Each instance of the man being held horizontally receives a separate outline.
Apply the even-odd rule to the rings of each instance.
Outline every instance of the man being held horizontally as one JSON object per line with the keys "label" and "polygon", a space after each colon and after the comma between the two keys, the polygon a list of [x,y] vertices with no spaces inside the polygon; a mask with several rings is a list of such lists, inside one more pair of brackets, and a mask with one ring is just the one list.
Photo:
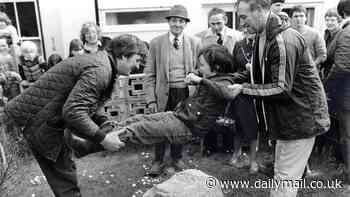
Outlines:
{"label": "man being held horizontally", "polygon": [[186,82],[190,84],[197,84],[197,89],[193,96],[188,98],[179,104],[174,111],[163,112],[147,115],[137,115],[126,120],[118,125],[119,128],[114,131],[114,136],[118,136],[122,142],[120,146],[130,143],[143,144],[151,144],[167,142],[170,143],[183,144],[188,142],[195,136],[204,137],[208,132],[212,132],[214,127],[218,127],[216,123],[218,119],[224,112],[228,102],[236,97],[235,93],[226,86],[233,85],[232,75],[228,74],[232,72],[232,58],[227,49],[219,45],[211,45],[199,51],[199,59],[200,65],[198,70],[204,77],[200,77],[192,73],[186,76]]}

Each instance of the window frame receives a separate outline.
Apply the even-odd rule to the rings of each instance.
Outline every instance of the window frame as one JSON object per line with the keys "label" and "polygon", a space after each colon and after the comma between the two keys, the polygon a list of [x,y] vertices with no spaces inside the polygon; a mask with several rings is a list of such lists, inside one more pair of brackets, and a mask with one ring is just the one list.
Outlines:
{"label": "window frame", "polygon": [[[27,41],[39,41],[40,43],[39,49],[42,55],[45,56],[44,46],[42,33],[42,29],[40,19],[40,13],[38,4],[38,0],[0,0],[0,3],[13,3],[14,11],[16,22],[16,26],[17,33],[19,37],[20,42]],[[38,31],[38,36],[27,37],[21,35],[21,29],[19,19],[18,12],[17,8],[16,3],[24,3],[22,2],[34,3],[35,14]]]}
{"label": "window frame", "polygon": [[99,12],[100,26],[102,29],[104,33],[112,33],[116,30],[121,33],[126,33],[144,31],[142,32],[148,31],[146,32],[160,31],[164,30],[164,31],[168,30],[168,23],[166,22],[162,23],[140,24],[134,24],[112,25],[107,25],[106,22],[106,14],[109,13],[113,13],[134,12],[140,12],[161,11],[169,11],[170,7],[166,6],[168,7],[158,7],[136,8],[124,8],[104,9],[100,9]]}

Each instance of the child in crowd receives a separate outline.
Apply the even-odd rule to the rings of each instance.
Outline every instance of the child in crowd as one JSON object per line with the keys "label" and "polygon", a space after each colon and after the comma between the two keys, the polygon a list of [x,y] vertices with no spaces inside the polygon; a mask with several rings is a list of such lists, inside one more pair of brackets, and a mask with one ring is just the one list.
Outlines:
{"label": "child in crowd", "polygon": [[21,54],[19,58],[19,73],[23,80],[21,83],[21,87],[24,89],[28,87],[31,83],[35,82],[46,70],[46,64],[43,58],[39,55],[37,46],[34,42],[30,41],[26,41],[21,44]]}
{"label": "child in crowd", "polygon": [[73,57],[77,55],[80,55],[84,53],[83,46],[83,44],[81,40],[79,39],[75,39],[71,40],[71,41],[69,45],[69,56],[67,57]]}
{"label": "child in crowd", "polygon": [[9,53],[9,37],[7,36],[0,36],[0,78],[1,98],[11,99],[16,96],[20,93],[20,90],[19,85],[22,80],[20,76],[17,72],[14,72],[14,59]]}
{"label": "child in crowd", "polygon": [[9,36],[1,35],[0,36],[0,66],[1,70],[0,72],[7,71],[12,71],[17,72],[17,66],[15,63],[15,57],[13,57],[10,53],[10,47],[11,39]]}
{"label": "child in crowd", "polygon": [[2,35],[9,36],[11,39],[11,44],[17,45],[18,43],[19,45],[19,37],[17,33],[17,31],[13,25],[12,27],[11,21],[5,12],[0,12],[0,36],[4,36]]}
{"label": "child in crowd", "polygon": [[47,62],[47,66],[46,70],[48,70],[55,65],[63,60],[61,56],[59,54],[55,53],[51,55],[50,55]]}

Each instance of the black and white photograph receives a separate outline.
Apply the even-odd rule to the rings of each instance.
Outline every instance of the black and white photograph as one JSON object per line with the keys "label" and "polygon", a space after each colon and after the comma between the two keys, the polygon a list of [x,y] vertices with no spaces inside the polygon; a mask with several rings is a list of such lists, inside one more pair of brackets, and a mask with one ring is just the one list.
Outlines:
{"label": "black and white photograph", "polygon": [[127,0],[0,0],[0,197],[350,197],[350,0]]}

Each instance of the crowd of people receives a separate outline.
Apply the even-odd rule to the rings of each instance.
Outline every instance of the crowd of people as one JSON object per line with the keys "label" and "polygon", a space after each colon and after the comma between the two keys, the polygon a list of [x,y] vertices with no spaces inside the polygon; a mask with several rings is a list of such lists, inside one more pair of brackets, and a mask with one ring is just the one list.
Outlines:
{"label": "crowd of people", "polygon": [[[237,30],[227,27],[228,19],[224,10],[212,7],[208,15],[208,28],[192,36],[184,32],[186,26],[192,22],[188,15],[186,7],[179,5],[173,6],[166,17],[169,27],[169,31],[152,39],[149,44],[130,34],[121,35],[112,39],[102,35],[100,28],[95,23],[89,22],[82,25],[80,36],[69,43],[69,56],[64,58],[54,53],[45,61],[40,54],[37,45],[30,41],[20,42],[14,28],[5,13],[0,13],[0,79],[3,95],[9,100],[5,108],[4,122],[15,125],[21,129],[55,196],[81,196],[77,181],[77,172],[71,153],[82,156],[104,150],[116,151],[130,143],[154,145],[154,159],[149,174],[154,177],[162,174],[165,168],[173,168],[177,172],[187,167],[182,158],[183,146],[194,137],[200,137],[206,146],[204,153],[209,155],[218,151],[218,133],[223,135],[223,150],[232,153],[230,164],[237,168],[249,167],[249,173],[258,173],[260,164],[257,160],[258,144],[264,141],[272,142],[274,159],[274,180],[299,180],[311,170],[307,162],[313,151],[333,150],[339,164],[344,162],[344,187],[350,191],[350,78],[349,74],[350,34],[350,0],[341,0],[337,8],[330,9],[323,15],[327,28],[323,34],[316,29],[306,25],[308,11],[301,5],[295,6],[287,13],[283,11],[284,0],[238,0],[236,5],[241,29]],[[146,78],[147,106],[154,109],[156,113],[148,115],[137,115],[120,122],[114,122],[104,112],[104,105],[111,95],[118,76],[144,71]],[[296,196],[298,189],[288,186],[271,190],[270,197]],[[170,144],[170,167],[164,161],[167,144]],[[248,144],[249,154],[242,153],[243,144]]]}

